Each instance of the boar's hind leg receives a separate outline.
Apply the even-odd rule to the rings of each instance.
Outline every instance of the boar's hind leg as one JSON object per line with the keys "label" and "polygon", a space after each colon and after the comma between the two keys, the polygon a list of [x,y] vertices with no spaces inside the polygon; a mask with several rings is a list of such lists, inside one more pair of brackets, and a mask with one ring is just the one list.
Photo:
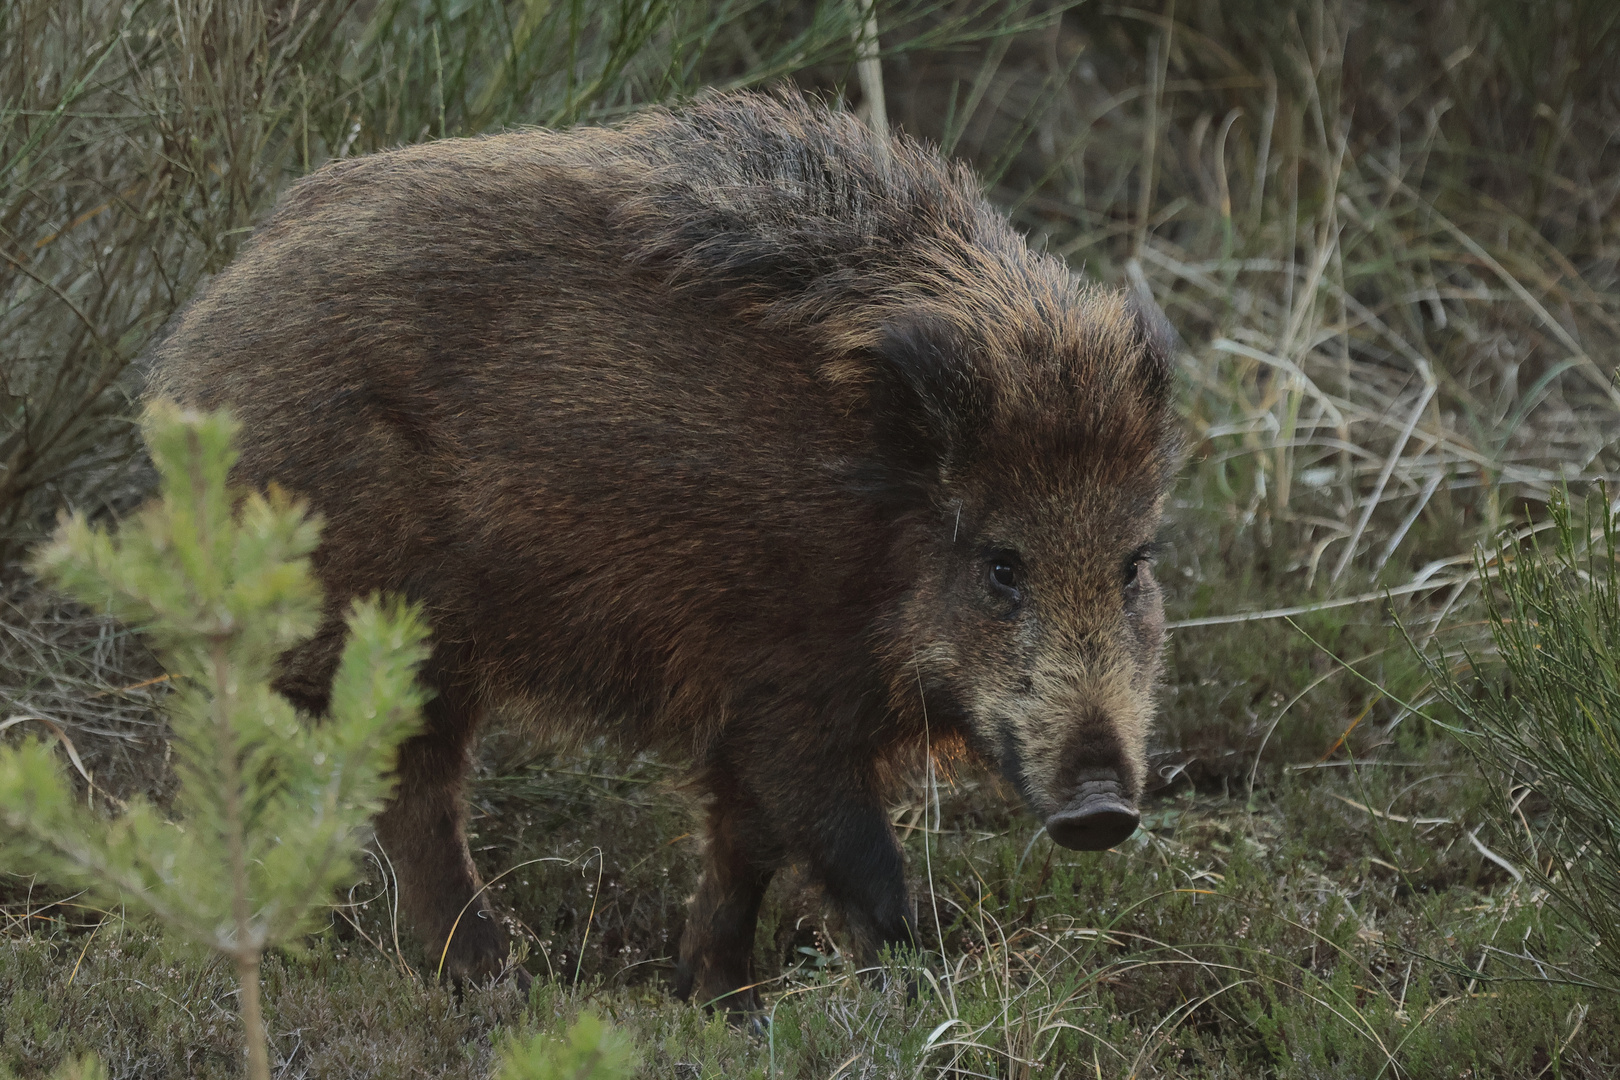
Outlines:
{"label": "boar's hind leg", "polygon": [[760,810],[724,780],[710,785],[716,793],[708,819],[702,875],[681,940],[675,990],[680,997],[738,1014],[757,1010],[758,1004],[752,985],[752,956],[758,910],[774,870],[774,861],[764,854],[771,842],[760,834]]}
{"label": "boar's hind leg", "polygon": [[443,687],[424,709],[424,731],[401,745],[396,768],[398,783],[393,799],[375,822],[377,840],[397,875],[402,907],[426,947],[429,969],[437,972],[443,955],[443,973],[455,981],[485,982],[503,972],[508,949],[506,936],[489,904],[472,861],[465,836],[465,806],[462,791],[479,710],[466,694]]}

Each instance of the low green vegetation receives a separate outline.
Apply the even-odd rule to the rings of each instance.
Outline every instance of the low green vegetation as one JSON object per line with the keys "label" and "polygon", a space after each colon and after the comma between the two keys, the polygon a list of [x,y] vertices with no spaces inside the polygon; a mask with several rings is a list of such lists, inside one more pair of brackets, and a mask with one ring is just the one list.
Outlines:
{"label": "low green vegetation", "polygon": [[[1445,5],[1330,0],[957,5],[874,3],[888,121],[969,161],[1031,241],[1162,310],[1181,337],[1189,453],[1160,566],[1173,622],[1145,828],[1114,853],[1058,850],[997,780],[960,761],[917,776],[896,808],[925,936],[921,966],[856,974],[821,898],[791,873],[771,888],[757,945],[765,1015],[739,1027],[670,999],[667,982],[696,867],[695,817],[676,762],[624,756],[601,744],[561,754],[498,726],[485,740],[472,793],[475,855],[537,978],[534,990],[442,988],[396,918],[389,867],[372,859],[313,932],[265,953],[261,970],[271,1072],[286,1077],[492,1076],[507,1055],[518,1075],[709,1077],[1601,1078],[1620,1072],[1617,978],[1612,528],[1561,509],[1617,470],[1620,228],[1620,9],[1604,0],[1463,0]],[[155,483],[135,436],[136,356],[202,277],[222,265],[285,184],[324,161],[410,141],[532,123],[602,122],[649,101],[784,78],[862,111],[872,97],[856,70],[865,7],[850,0],[548,4],[517,0],[125,5],[0,0],[0,544],[12,560],[35,548],[62,507],[99,519],[127,514]],[[238,975],[128,907],[102,904],[6,866],[0,890],[0,1072],[121,1077],[241,1075]],[[8,568],[0,588],[0,718],[6,739],[50,734],[80,802],[103,814],[141,794],[185,820],[166,713],[174,700],[147,637]]]}
{"label": "low green vegetation", "polygon": [[[586,1008],[608,1019],[636,1045],[644,1076],[746,1077],[897,1076],[1041,1076],[1078,1067],[1107,1076],[1533,1076],[1557,1060],[1565,1075],[1605,1075],[1620,1037],[1615,997],[1564,981],[1526,980],[1504,953],[1531,955],[1555,973],[1585,967],[1590,944],[1478,856],[1465,836],[1480,820],[1415,815],[1394,785],[1290,785],[1254,815],[1214,795],[1162,799],[1145,833],[1114,853],[1079,856],[1051,846],[987,780],[943,785],[934,833],[906,832],[928,944],[935,946],[916,1001],[905,999],[905,971],[864,979],[851,971],[817,899],[790,880],[773,889],[758,952],[767,983],[768,1026],[736,1028],[667,997],[668,953],[692,876],[688,808],[638,770],[591,756],[530,766],[530,776],[561,796],[545,829],[516,839],[521,806],[486,798],[478,841],[493,868],[535,857],[578,858],[520,869],[500,899],[536,932],[530,964],[542,977],[527,1001],[508,986],[457,995],[419,975],[432,961],[394,943],[389,892],[381,873],[299,955],[272,954],[264,969],[273,1063],[314,1076],[488,1076],[506,1035],[558,1031]],[[49,907],[30,934],[16,934],[6,956],[7,1054],[13,1069],[30,1076],[88,1043],[128,1075],[235,1075],[237,1048],[228,968],[184,962],[139,923],[112,919],[85,949],[96,919]]]}
{"label": "low green vegetation", "polygon": [[[0,851],[10,871],[71,889],[77,907],[120,922],[133,914],[233,964],[248,1077],[271,1078],[260,975],[266,949],[302,944],[337,891],[355,884],[363,828],[382,805],[393,751],[414,730],[423,698],[412,676],[426,653],[427,628],[413,611],[397,603],[355,602],[328,714],[318,726],[305,723],[269,685],[277,656],[315,631],[322,601],[307,559],[318,543],[319,524],[281,492],[241,494],[228,489],[235,426],[227,414],[187,414],[160,404],[146,417],[146,440],[163,482],[158,496],[115,537],[71,517],[37,559],[42,575],[88,603],[104,603],[153,642],[177,688],[167,702],[179,788],[168,812],[137,796],[108,816],[78,803],[50,743],[0,747]],[[560,1037],[538,1032],[506,1041],[497,1071],[504,1080],[617,1080],[628,1075],[636,1057],[630,1040],[586,1012]],[[95,1055],[69,1058],[51,1074],[57,1080],[104,1076]],[[179,964],[194,967],[200,957],[179,953]]]}
{"label": "low green vegetation", "polygon": [[512,1039],[500,1055],[498,1074],[501,1080],[618,1080],[629,1075],[634,1067],[636,1055],[632,1042],[626,1035],[606,1025],[593,1014],[583,1012],[561,1038],[538,1032]]}
{"label": "low green vegetation", "polygon": [[357,603],[349,620],[350,637],[335,677],[329,719],[308,725],[269,687],[277,656],[316,631],[322,601],[307,560],[318,541],[319,526],[282,492],[240,500],[227,487],[234,426],[224,414],[186,416],[169,406],[152,411],[146,439],[164,483],[160,495],[115,537],[71,517],[38,558],[41,571],[71,594],[143,629],[177,686],[166,702],[179,789],[167,812],[142,798],[131,799],[110,818],[79,804],[48,742],[0,749],[0,851],[10,871],[69,888],[111,919],[113,907],[152,917],[167,929],[234,962],[249,1077],[269,1080],[258,976],[265,949],[299,941],[334,891],[352,883],[364,825],[382,807],[394,749],[414,729],[422,699],[412,674],[426,654],[427,629],[416,615],[398,604]]}
{"label": "low green vegetation", "polygon": [[1436,652],[1429,664],[1440,698],[1462,718],[1453,732],[1483,767],[1496,806],[1505,810],[1505,840],[1520,869],[1503,864],[1518,882],[1529,879],[1567,921],[1590,934],[1595,960],[1613,991],[1620,992],[1620,584],[1616,581],[1618,521],[1604,489],[1587,498],[1583,519],[1577,523],[1565,498],[1553,499],[1546,530],[1533,532],[1518,545],[1507,541],[1480,555],[1480,573],[1491,581],[1483,605],[1498,663],[1482,663],[1470,649],[1455,658]]}

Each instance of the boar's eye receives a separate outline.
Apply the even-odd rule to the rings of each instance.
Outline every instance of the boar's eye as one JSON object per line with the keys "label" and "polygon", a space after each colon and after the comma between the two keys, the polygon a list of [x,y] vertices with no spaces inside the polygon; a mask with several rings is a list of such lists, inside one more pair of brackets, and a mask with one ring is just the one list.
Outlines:
{"label": "boar's eye", "polygon": [[1128,586],[1134,583],[1137,579],[1141,569],[1152,565],[1159,555],[1160,547],[1159,543],[1149,543],[1143,545],[1134,551],[1127,557],[1124,573],[1124,585]]}
{"label": "boar's eye", "polygon": [[1022,598],[1022,571],[1017,555],[1011,552],[999,551],[990,553],[987,559],[989,585],[993,593],[1002,598],[1016,602]]}

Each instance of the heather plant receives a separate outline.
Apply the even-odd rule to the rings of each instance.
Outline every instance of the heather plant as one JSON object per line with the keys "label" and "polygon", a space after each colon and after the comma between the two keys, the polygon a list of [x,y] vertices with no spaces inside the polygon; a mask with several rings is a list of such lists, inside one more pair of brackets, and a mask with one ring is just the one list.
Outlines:
{"label": "heather plant", "polygon": [[270,686],[276,657],[316,629],[322,600],[307,561],[318,540],[319,522],[281,491],[243,494],[227,486],[235,424],[225,413],[183,413],[170,406],[154,406],[146,420],[146,437],[162,479],[162,494],[116,535],[71,516],[37,558],[38,572],[74,596],[145,629],[175,686],[168,708],[179,787],[171,815],[139,798],[117,817],[106,820],[77,800],[50,745],[37,741],[0,750],[0,848],[8,867],[153,916],[167,929],[232,960],[239,982],[249,1077],[269,1077],[258,970],[266,948],[296,940],[337,888],[354,878],[361,828],[384,800],[394,747],[414,728],[422,700],[412,672],[425,653],[426,627],[414,611],[397,602],[358,602],[349,616],[350,637],[335,679],[328,718],[308,724]]}
{"label": "heather plant", "polygon": [[1488,664],[1469,651],[1456,666],[1436,652],[1427,662],[1441,698],[1462,717],[1455,733],[1493,780],[1503,820],[1502,841],[1516,852],[1523,874],[1542,889],[1562,916],[1591,933],[1598,968],[1620,981],[1620,582],[1615,573],[1620,520],[1602,489],[1586,498],[1584,520],[1576,522],[1566,492],[1556,492],[1549,504],[1549,530],[1531,533],[1521,547],[1506,539],[1478,555],[1478,571],[1492,586],[1484,591],[1484,609],[1499,664]]}

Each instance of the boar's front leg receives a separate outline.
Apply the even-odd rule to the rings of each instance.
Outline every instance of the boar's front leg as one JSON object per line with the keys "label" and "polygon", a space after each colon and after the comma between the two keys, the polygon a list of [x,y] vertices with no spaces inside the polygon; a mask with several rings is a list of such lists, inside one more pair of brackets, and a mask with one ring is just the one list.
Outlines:
{"label": "boar's front leg", "polygon": [[710,817],[703,873],[682,940],[676,991],[706,1004],[722,999],[733,1012],[757,1008],[749,970],[758,910],[773,869],[786,861],[803,861],[842,911],[860,962],[870,965],[885,945],[916,946],[917,940],[905,882],[903,857],[873,778],[844,768],[814,766],[843,756],[783,751],[783,745],[750,747],[742,739],[723,756],[726,765],[712,769],[709,787],[716,795]]}
{"label": "boar's front leg", "polygon": [[801,829],[811,867],[843,914],[846,926],[854,939],[856,957],[863,966],[875,965],[883,948],[890,946],[919,947],[904,872],[903,855],[887,814],[873,784],[851,783],[847,777],[842,785],[832,784],[808,796],[816,800],[819,813]]}

